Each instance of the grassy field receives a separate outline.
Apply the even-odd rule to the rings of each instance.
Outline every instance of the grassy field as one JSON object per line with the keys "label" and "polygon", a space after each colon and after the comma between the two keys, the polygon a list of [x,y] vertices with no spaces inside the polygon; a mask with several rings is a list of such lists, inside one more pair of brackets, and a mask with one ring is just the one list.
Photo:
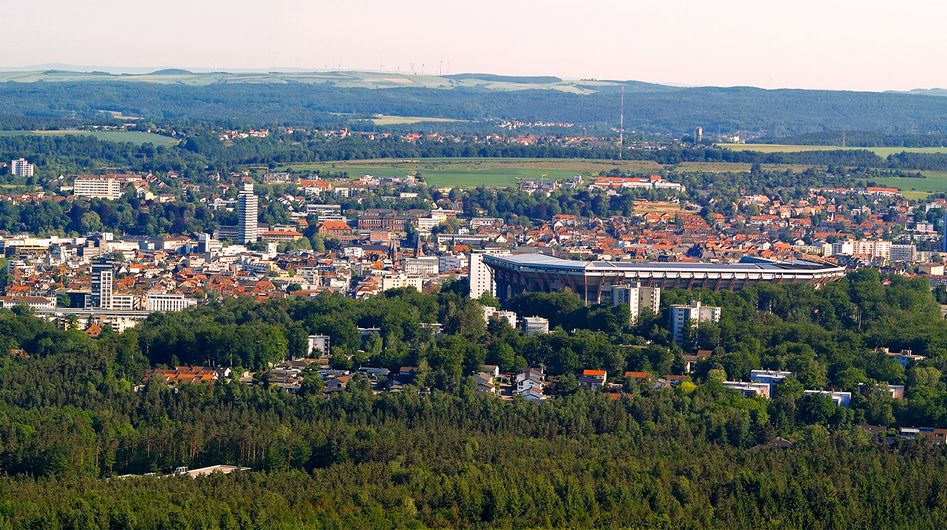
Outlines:
{"label": "grassy field", "polygon": [[464,121],[455,119],[445,118],[422,117],[404,116],[396,116],[377,114],[371,119],[373,123],[378,126],[395,125],[426,123],[446,123]]}
{"label": "grassy field", "polygon": [[876,177],[871,179],[880,185],[890,187],[896,187],[901,190],[907,198],[924,198],[931,193],[936,193],[947,192],[947,171],[922,171],[921,173],[927,178],[891,177]]}
{"label": "grassy field", "polygon": [[295,164],[287,166],[297,171],[313,171],[318,170],[339,172],[344,171],[355,177],[367,174],[378,176],[402,176],[420,173],[430,185],[438,187],[506,187],[515,186],[520,179],[545,177],[560,180],[565,180],[577,174],[589,175],[618,168],[631,172],[655,172],[664,169],[658,163],[643,161],[617,161],[569,159],[443,158],[415,160],[377,159],[371,160],[343,161],[307,164]]}
{"label": "grassy field", "polygon": [[[751,164],[747,163],[723,162],[685,162],[673,167],[673,171],[680,173],[717,173],[740,172],[749,172],[751,168]],[[789,170],[795,173],[800,173],[812,167],[821,168],[825,166],[812,166],[800,164],[763,164],[764,169],[770,171],[784,171]]]}
{"label": "grassy field", "polygon": [[171,146],[175,145],[179,142],[177,139],[152,133],[136,131],[99,131],[71,130],[11,131],[0,131],[0,136],[18,136],[29,135],[52,136],[75,135],[88,135],[93,136],[102,141],[123,142],[129,142],[137,144],[152,143],[158,146]]}
{"label": "grassy field", "polygon": [[868,150],[881,157],[886,157],[891,154],[905,152],[932,154],[942,154],[947,153],[947,147],[850,147],[815,145],[793,145],[771,144],[725,144],[721,143],[716,146],[736,151],[751,151],[765,153],[788,153],[810,151],[861,150]]}

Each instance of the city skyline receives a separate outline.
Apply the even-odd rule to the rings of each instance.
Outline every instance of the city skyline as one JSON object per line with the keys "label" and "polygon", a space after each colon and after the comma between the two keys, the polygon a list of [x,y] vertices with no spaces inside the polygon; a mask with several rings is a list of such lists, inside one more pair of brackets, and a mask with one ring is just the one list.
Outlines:
{"label": "city skyline", "polygon": [[[13,68],[47,64],[108,65],[114,68],[181,68],[197,70],[352,70],[436,74],[482,72],[511,75],[553,75],[571,79],[589,78],[635,80],[686,86],[722,86],[749,85],[767,88],[813,88],[879,91],[947,87],[947,72],[933,67],[947,51],[947,43],[937,39],[937,22],[947,17],[947,6],[927,0],[916,0],[894,6],[878,1],[841,0],[827,4],[806,0],[779,9],[744,0],[726,3],[714,0],[697,5],[674,2],[659,5],[597,1],[577,10],[574,4],[558,0],[544,3],[541,10],[532,1],[509,5],[490,0],[462,13],[427,0],[395,5],[374,1],[308,3],[284,0],[265,6],[240,0],[228,3],[212,0],[195,5],[176,0],[156,5],[134,5],[108,0],[85,3],[81,7],[58,0],[49,0],[8,7],[13,18],[44,21],[30,28],[30,39],[11,39],[0,53],[0,67]],[[148,19],[149,25],[127,23]]]}

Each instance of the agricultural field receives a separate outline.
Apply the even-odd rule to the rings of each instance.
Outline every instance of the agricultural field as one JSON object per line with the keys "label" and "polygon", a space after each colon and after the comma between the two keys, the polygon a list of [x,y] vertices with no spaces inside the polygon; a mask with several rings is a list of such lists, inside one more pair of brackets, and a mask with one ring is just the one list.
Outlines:
{"label": "agricultural field", "polygon": [[373,116],[372,121],[375,125],[380,126],[399,125],[425,123],[442,123],[459,122],[464,120],[445,118],[424,117],[406,116],[395,116],[389,115],[377,114]]}
{"label": "agricultural field", "polygon": [[904,193],[905,197],[915,199],[925,198],[932,193],[942,193],[947,192],[947,171],[921,171],[925,178],[896,177],[874,177],[870,180],[877,182],[879,186],[894,187],[900,189]]}
{"label": "agricultural field", "polygon": [[[751,164],[747,163],[727,162],[685,162],[673,167],[673,171],[679,173],[714,173],[749,172],[751,168]],[[794,173],[800,173],[814,167],[824,169],[826,166],[813,166],[801,164],[762,164],[764,170],[771,171],[784,171],[788,170]]]}
{"label": "agricultural field", "polygon": [[320,171],[346,172],[353,177],[368,174],[378,176],[400,176],[420,174],[433,187],[511,187],[516,185],[520,179],[545,177],[550,179],[565,180],[578,174],[591,175],[617,168],[630,172],[648,173],[662,171],[663,167],[657,163],[646,161],[618,161],[570,159],[466,158],[433,158],[416,160],[378,159],[372,160],[342,161],[306,164],[292,164],[286,167],[298,171]]}
{"label": "agricultural field", "polygon": [[715,144],[719,147],[736,151],[751,151],[763,153],[787,153],[811,151],[859,150],[868,150],[883,158],[895,153],[906,152],[929,154],[947,154],[947,147],[849,147],[818,145],[794,145],[772,144],[721,144]]}
{"label": "agricultural field", "polygon": [[52,136],[75,135],[86,135],[93,136],[102,141],[121,142],[131,142],[139,145],[150,142],[157,146],[164,146],[168,147],[178,144],[179,140],[170,137],[147,132],[135,131],[98,131],[76,130],[52,130],[30,131],[9,130],[5,131],[0,131],[0,136],[18,136],[29,135]]}

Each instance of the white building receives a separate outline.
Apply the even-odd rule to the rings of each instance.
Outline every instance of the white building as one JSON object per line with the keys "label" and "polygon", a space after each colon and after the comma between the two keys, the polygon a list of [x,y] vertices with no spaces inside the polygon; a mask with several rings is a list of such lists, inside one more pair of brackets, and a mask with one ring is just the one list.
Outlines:
{"label": "white building", "polygon": [[406,274],[410,275],[433,276],[437,274],[439,270],[439,259],[435,256],[422,256],[417,258],[409,258],[404,260],[404,269]]}
{"label": "white building", "polygon": [[549,330],[549,320],[543,317],[534,316],[530,317],[522,317],[522,329],[526,335],[547,334]]}
{"label": "white building", "polygon": [[915,261],[917,250],[915,245],[911,244],[892,244],[890,248],[890,261],[895,262],[904,262],[909,263]]}
{"label": "white building", "polygon": [[19,158],[21,159],[12,160],[10,166],[11,174],[16,177],[32,177],[34,174],[34,165],[30,163],[24,158]]}
{"label": "white building", "polygon": [[702,306],[699,301],[692,301],[687,305],[680,305],[676,304],[671,306],[670,311],[671,328],[673,340],[678,343],[683,343],[684,331],[687,327],[698,328],[700,322],[708,322],[715,323],[719,322],[722,311],[720,307],[712,306]]}
{"label": "white building", "polygon": [[459,256],[451,254],[443,254],[438,257],[438,272],[443,273],[457,270],[461,268],[463,264],[462,255]]}
{"label": "white building", "polygon": [[485,323],[489,323],[490,319],[498,319],[505,320],[509,323],[511,327],[515,328],[518,318],[517,314],[515,312],[511,311],[500,310],[491,306],[483,306],[484,318]]}
{"label": "white building", "polygon": [[824,395],[829,397],[835,405],[848,408],[852,396],[850,392],[844,392],[821,390],[804,390],[804,394],[813,395]]}
{"label": "white building", "polygon": [[617,285],[612,287],[611,293],[612,297],[611,301],[613,306],[625,306],[629,308],[631,322],[637,321],[642,310],[649,310],[654,313],[658,312],[660,308],[661,290],[659,287],[649,287],[641,286],[639,282],[627,285]]}
{"label": "white building", "polygon": [[499,255],[508,255],[509,251],[490,251],[486,252],[471,252],[468,263],[468,274],[470,298],[479,299],[483,294],[488,293],[494,296],[496,295],[496,285],[491,271],[483,262],[483,258],[484,254]]}
{"label": "white building", "polygon": [[258,199],[254,192],[254,188],[252,183],[244,183],[242,188],[238,196],[238,211],[239,213],[237,242],[242,243],[250,243],[255,242],[259,239],[258,222]]}
{"label": "white building", "polygon": [[145,301],[145,309],[149,311],[164,312],[174,312],[181,311],[198,303],[195,299],[187,298],[182,294],[166,294],[156,293],[147,295]]}
{"label": "white building", "polygon": [[423,280],[420,276],[403,274],[389,274],[382,277],[382,291],[386,291],[391,289],[406,288],[413,287],[419,292],[421,292],[423,287]]}
{"label": "white building", "polygon": [[771,385],[768,383],[734,381],[733,381],[724,381],[722,386],[740,392],[743,397],[751,398],[758,396],[769,398],[771,397]]}
{"label": "white building", "polygon": [[121,198],[122,182],[115,178],[110,176],[86,175],[76,177],[74,184],[73,192],[75,196],[79,197],[100,198],[110,200]]}
{"label": "white building", "polygon": [[312,357],[315,352],[319,352],[322,357],[330,354],[330,337],[327,335],[308,335],[308,344],[307,355]]}
{"label": "white building", "polygon": [[113,309],[113,284],[116,262],[106,259],[101,259],[92,263],[91,270],[91,294],[86,297],[86,307],[97,309]]}

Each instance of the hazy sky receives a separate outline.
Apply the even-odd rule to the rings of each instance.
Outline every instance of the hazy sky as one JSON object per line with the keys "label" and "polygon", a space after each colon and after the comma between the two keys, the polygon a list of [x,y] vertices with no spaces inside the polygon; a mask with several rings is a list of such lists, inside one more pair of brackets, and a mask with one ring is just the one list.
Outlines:
{"label": "hazy sky", "polygon": [[474,1],[430,0],[7,0],[3,9],[5,21],[17,21],[15,33],[8,22],[0,49],[0,67],[57,63],[97,66],[209,68],[331,68],[412,71],[435,73],[486,72],[508,74],[540,74],[574,78],[630,79],[686,85],[741,85],[872,90],[947,87],[947,3],[942,0],[647,0],[480,0]]}

